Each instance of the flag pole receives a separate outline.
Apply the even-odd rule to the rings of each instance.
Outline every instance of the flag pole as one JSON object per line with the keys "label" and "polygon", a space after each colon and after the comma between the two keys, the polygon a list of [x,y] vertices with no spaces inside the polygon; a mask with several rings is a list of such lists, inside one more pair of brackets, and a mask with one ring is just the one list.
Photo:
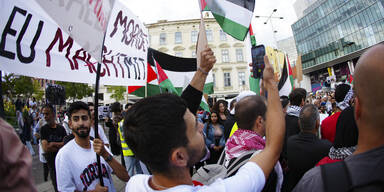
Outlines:
{"label": "flag pole", "polygon": [[[98,114],[99,96],[99,84],[100,78],[101,64],[100,60],[97,65],[96,79],[95,92],[95,101],[94,120],[95,138],[99,138],[98,129]],[[99,180],[100,180],[100,185],[103,186],[104,186],[103,178],[102,173],[100,158],[100,156],[96,154],[97,164]],[[103,56],[103,52],[105,39],[106,33],[104,33],[104,36],[102,45],[103,47],[101,51],[101,62],[102,60]]]}
{"label": "flag pole", "polygon": [[4,106],[3,98],[2,85],[2,72],[0,69],[0,96],[1,96],[0,100],[1,98],[0,103],[0,117],[4,119],[5,119]]}

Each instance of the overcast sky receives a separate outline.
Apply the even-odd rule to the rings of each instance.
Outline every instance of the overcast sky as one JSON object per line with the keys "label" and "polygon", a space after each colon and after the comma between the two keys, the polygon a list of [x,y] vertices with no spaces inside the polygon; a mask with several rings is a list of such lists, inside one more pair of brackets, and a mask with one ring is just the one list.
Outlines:
{"label": "overcast sky", "polygon": [[[194,19],[199,18],[198,0],[144,0],[140,1],[136,0],[123,0],[133,13],[137,15],[141,21],[147,24],[156,22],[165,19],[170,21],[188,19]],[[276,39],[279,40],[292,36],[291,24],[293,24],[297,19],[296,15],[293,8],[293,4],[295,0],[256,0],[254,15],[269,16],[274,8],[278,10],[274,14],[274,16],[284,17],[284,20],[276,19],[272,19],[274,29],[277,30]],[[257,18],[253,17],[252,24],[257,42],[262,44],[274,46],[275,42],[272,32],[272,28],[269,22],[266,26],[264,23],[267,18]]]}

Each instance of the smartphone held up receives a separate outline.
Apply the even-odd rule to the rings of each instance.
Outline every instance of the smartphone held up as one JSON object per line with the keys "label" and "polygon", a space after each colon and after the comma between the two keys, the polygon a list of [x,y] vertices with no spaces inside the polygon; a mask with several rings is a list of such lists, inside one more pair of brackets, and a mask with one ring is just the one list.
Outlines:
{"label": "smartphone held up", "polygon": [[252,65],[253,77],[262,79],[263,75],[263,71],[265,67],[264,59],[265,53],[265,49],[264,45],[260,45],[256,46],[252,46],[251,50],[252,58]]}

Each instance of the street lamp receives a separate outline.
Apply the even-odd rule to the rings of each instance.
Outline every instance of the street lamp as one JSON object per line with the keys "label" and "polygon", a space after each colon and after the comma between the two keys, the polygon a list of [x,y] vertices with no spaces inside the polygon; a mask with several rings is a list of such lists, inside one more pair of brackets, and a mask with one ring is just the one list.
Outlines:
{"label": "street lamp", "polygon": [[267,19],[264,23],[265,25],[268,24],[268,21],[271,25],[272,31],[274,39],[276,45],[277,47],[277,43],[276,36],[277,30],[275,30],[272,22],[272,19],[280,19],[280,20],[284,19],[284,17],[274,16],[273,15],[276,11],[277,13],[277,9],[273,9],[272,13],[268,16],[264,16],[256,15],[255,18],[267,18]]}

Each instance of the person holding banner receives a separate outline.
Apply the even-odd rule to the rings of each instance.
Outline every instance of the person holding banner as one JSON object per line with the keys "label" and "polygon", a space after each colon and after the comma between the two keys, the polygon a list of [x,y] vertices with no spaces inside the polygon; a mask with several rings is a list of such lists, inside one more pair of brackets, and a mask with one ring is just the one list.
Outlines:
{"label": "person holding banner", "polygon": [[[57,183],[59,191],[67,192],[71,191],[104,191],[115,192],[111,173],[113,171],[120,180],[126,182],[130,179],[128,173],[120,163],[114,159],[110,152],[106,149],[102,140],[97,138],[95,138],[92,142],[89,135],[92,123],[91,120],[89,107],[83,102],[79,101],[71,104],[71,105],[68,111],[69,121],[69,125],[74,133],[75,138],[68,142],[58,153],[56,159]],[[96,153],[101,156],[100,160],[102,169],[102,175],[104,183],[104,187],[99,185],[99,173],[97,169]]]}

